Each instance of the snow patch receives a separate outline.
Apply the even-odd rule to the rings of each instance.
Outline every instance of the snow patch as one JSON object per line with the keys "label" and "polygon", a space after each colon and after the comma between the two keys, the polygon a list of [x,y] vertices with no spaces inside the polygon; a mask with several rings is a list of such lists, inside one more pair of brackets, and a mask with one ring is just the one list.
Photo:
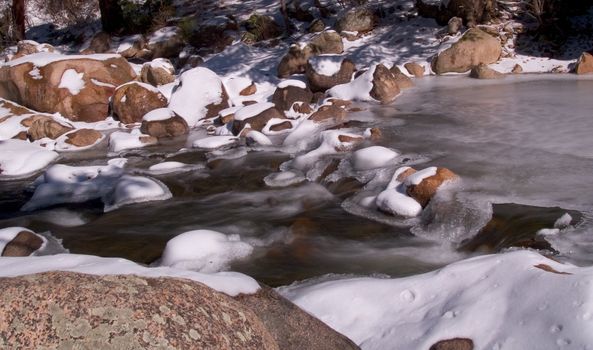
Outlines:
{"label": "snow patch", "polygon": [[72,95],[76,95],[84,88],[85,84],[83,78],[85,73],[79,73],[74,69],[67,69],[63,74],[58,88],[67,88]]}

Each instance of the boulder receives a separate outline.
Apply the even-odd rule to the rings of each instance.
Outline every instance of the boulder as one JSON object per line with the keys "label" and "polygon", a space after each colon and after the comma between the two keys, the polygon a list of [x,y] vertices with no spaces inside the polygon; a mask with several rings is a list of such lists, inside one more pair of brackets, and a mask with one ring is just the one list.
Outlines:
{"label": "boulder", "polygon": [[463,338],[454,338],[452,339],[442,340],[434,344],[430,348],[430,350],[474,350],[474,344],[471,339]]}
{"label": "boulder", "polygon": [[308,28],[308,31],[311,33],[320,32],[324,30],[326,26],[322,19],[314,19],[310,24]]}
{"label": "boulder", "polygon": [[270,103],[256,103],[242,108],[235,113],[232,129],[233,135],[239,135],[244,128],[249,124],[251,130],[261,131],[271,119],[285,119],[284,114],[276,108],[274,104]]}
{"label": "boulder", "polygon": [[350,350],[360,349],[359,347],[346,337],[338,333],[322,322],[307,313],[268,287],[263,286],[256,294],[242,294],[235,298],[238,302],[252,310],[259,318],[278,344],[279,348],[285,350],[327,350],[331,349]]}
{"label": "boulder", "polygon": [[24,231],[19,232],[16,236],[5,245],[3,250],[1,256],[16,257],[24,257],[30,255],[41,248],[44,242],[44,240],[38,235],[30,231],[22,230]]}
{"label": "boulder", "polygon": [[120,42],[116,52],[121,55],[125,58],[129,59],[134,58],[139,58],[144,55],[142,51],[146,45],[146,40],[142,35],[139,34],[131,36],[125,38]]}
{"label": "boulder", "polygon": [[47,116],[36,116],[34,121],[32,123],[27,132],[29,138],[33,141],[41,139],[46,137],[51,139],[55,139],[69,131],[73,130],[72,126],[68,126],[60,123]]}
{"label": "boulder", "polygon": [[48,52],[50,53],[55,52],[55,48],[49,44],[40,44],[37,42],[30,40],[24,40],[17,43],[17,51],[11,60],[14,60],[22,57],[28,55],[43,52]]}
{"label": "boulder", "polygon": [[307,63],[305,73],[309,82],[309,86],[313,92],[322,92],[337,85],[351,82],[352,76],[356,69],[353,62],[340,56],[318,56],[310,58]]}
{"label": "boulder", "polygon": [[450,47],[437,55],[432,62],[432,70],[437,74],[442,74],[450,72],[464,73],[470,70],[471,68],[480,64],[491,64],[497,62],[500,57],[502,52],[502,48],[499,40],[476,28],[472,28],[465,32],[461,39]]}
{"label": "boulder", "polygon": [[370,92],[370,96],[375,99],[383,103],[389,103],[393,101],[397,96],[400,92],[400,88],[396,79],[392,72],[386,67],[382,64],[378,64],[375,68],[373,75],[372,86],[373,86]]}
{"label": "boulder", "polygon": [[108,116],[109,108],[109,99],[113,94],[115,87],[133,80],[136,76],[130,64],[122,57],[118,55],[90,55],[85,57],[77,56],[70,58],[66,55],[39,53],[26,56],[0,67],[0,97],[10,100],[37,111],[51,113],[59,113],[70,120],[77,121],[94,122],[103,120]]}
{"label": "boulder", "polygon": [[184,135],[189,133],[189,128],[186,121],[182,118],[178,116],[174,115],[169,118],[165,119],[151,120],[143,120],[142,124],[140,129],[143,134],[147,134],[156,138],[173,137]]}
{"label": "boulder", "polygon": [[170,101],[169,108],[178,115],[186,120],[187,124],[191,128],[195,126],[199,120],[207,118],[213,118],[217,116],[219,112],[229,107],[229,98],[221,79],[212,71],[206,68],[201,67],[197,67],[186,71],[180,75],[179,80],[173,91]]}
{"label": "boulder", "polygon": [[67,134],[66,133],[66,138],[65,142],[69,144],[73,145],[77,147],[84,147],[89,146],[94,144],[104,136],[100,132],[92,129],[79,129],[75,131]]}
{"label": "boulder", "polygon": [[281,60],[277,69],[277,73],[278,77],[283,78],[289,77],[291,75],[296,74],[300,74],[305,73],[307,63],[310,57],[314,56],[314,50],[312,46],[308,45],[301,47],[298,45],[291,45],[288,52]]}
{"label": "boulder", "polygon": [[93,36],[91,40],[87,49],[85,49],[84,53],[92,54],[95,53],[105,53],[111,50],[111,42],[112,44],[111,36],[109,33],[101,31]]}
{"label": "boulder", "polygon": [[151,111],[159,108],[163,108],[167,106],[167,99],[161,92],[151,85],[139,82],[131,82],[118,87],[115,91],[112,100],[113,113],[120,121],[126,124],[141,122],[144,115]]}
{"label": "boulder", "polygon": [[424,66],[414,62],[409,62],[405,64],[404,63],[404,68],[412,75],[417,78],[420,78],[424,76],[425,70]]}
{"label": "boulder", "polygon": [[246,29],[249,34],[249,41],[259,42],[259,41],[272,39],[278,37],[283,34],[282,28],[272,17],[264,15],[256,14],[252,14],[249,18],[244,24]]}
{"label": "boulder", "polygon": [[333,31],[326,31],[317,35],[311,39],[310,44],[313,48],[316,54],[339,54],[343,53],[344,49],[342,38],[337,32]]}
{"label": "boulder", "polygon": [[274,103],[277,109],[283,111],[289,110],[295,102],[305,102],[306,104],[310,103],[313,97],[313,94],[310,89],[305,86],[304,88],[300,86],[290,85],[285,85],[287,86],[277,87],[272,97],[272,103]]}
{"label": "boulder", "polygon": [[408,76],[401,72],[401,71],[398,67],[394,65],[390,70],[392,74],[393,74],[396,81],[400,90],[401,90],[413,87],[414,85],[411,78],[408,77]]}
{"label": "boulder", "polygon": [[343,122],[346,118],[347,113],[344,109],[339,107],[335,105],[323,105],[317,109],[314,113],[309,116],[308,119],[317,122],[329,122],[338,123]]}
{"label": "boulder", "polygon": [[[411,177],[406,177],[405,181],[406,191],[408,195],[416,200],[422,207],[426,207],[441,185],[447,181],[454,180],[459,177],[449,169],[438,167],[434,175],[422,178],[422,181],[416,184],[414,181],[410,181]],[[423,170],[424,171],[430,170],[430,168]],[[420,172],[415,173],[419,174]]]}
{"label": "boulder", "polygon": [[344,13],[338,18],[336,22],[335,27],[338,32],[346,31],[350,32],[354,32],[365,33],[371,31],[375,26],[377,22],[377,19],[375,15],[370,9],[366,8],[354,8]]}
{"label": "boulder", "polygon": [[462,28],[463,24],[463,20],[459,17],[453,17],[448,21],[447,26],[447,33],[450,35],[454,35],[458,33],[459,33]]}
{"label": "boulder", "polygon": [[[100,348],[127,349],[263,349],[280,349],[277,343],[264,324],[252,310],[226,295],[195,281],[175,278],[149,278],[131,275],[101,276],[69,272],[48,272],[39,274],[0,279],[3,289],[0,306],[4,321],[0,323],[3,347],[17,349],[57,348],[96,349]],[[34,325],[25,327],[18,325]]]}
{"label": "boulder", "polygon": [[171,26],[164,27],[156,31],[148,38],[147,47],[152,53],[152,58],[173,58],[178,56],[185,44],[181,30],[177,27]]}
{"label": "boulder", "polygon": [[593,55],[590,54],[586,52],[583,52],[579,58],[576,65],[575,69],[575,73],[580,75],[583,74],[589,74],[593,73]]}
{"label": "boulder", "polygon": [[470,77],[478,79],[497,79],[504,78],[505,75],[491,68],[484,64],[480,64],[474,67],[473,67],[470,73]]}
{"label": "boulder", "polygon": [[174,67],[171,62],[167,59],[162,58],[158,58],[150,62],[145,63],[142,67],[140,75],[140,81],[146,83],[156,86],[163,85],[171,83],[175,81],[175,71]]}

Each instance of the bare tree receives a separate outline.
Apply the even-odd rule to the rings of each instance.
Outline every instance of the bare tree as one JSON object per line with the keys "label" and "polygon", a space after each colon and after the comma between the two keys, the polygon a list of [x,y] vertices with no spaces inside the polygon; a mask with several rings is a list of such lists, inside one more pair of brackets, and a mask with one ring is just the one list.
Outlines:
{"label": "bare tree", "polygon": [[25,0],[12,0],[12,14],[14,26],[14,33],[15,39],[20,40],[25,39]]}
{"label": "bare tree", "polygon": [[99,4],[101,16],[102,29],[106,32],[111,33],[117,33],[121,31],[123,27],[123,17],[122,10],[119,4],[119,0],[99,0]]}

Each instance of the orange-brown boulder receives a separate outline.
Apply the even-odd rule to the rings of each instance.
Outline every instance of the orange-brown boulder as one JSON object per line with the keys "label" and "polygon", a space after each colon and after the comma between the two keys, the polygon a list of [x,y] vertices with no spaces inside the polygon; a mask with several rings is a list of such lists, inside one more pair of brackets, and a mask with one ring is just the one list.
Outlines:
{"label": "orange-brown boulder", "polygon": [[135,82],[131,82],[118,87],[115,91],[112,99],[113,113],[119,120],[126,124],[141,122],[144,115],[153,110],[166,107],[168,102],[165,96],[154,87],[145,83]]}

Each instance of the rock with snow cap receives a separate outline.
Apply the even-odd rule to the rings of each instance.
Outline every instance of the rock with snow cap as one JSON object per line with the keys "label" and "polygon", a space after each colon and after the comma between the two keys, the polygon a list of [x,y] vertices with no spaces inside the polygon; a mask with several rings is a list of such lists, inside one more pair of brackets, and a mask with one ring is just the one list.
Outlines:
{"label": "rock with snow cap", "polygon": [[166,107],[167,105],[167,100],[163,94],[157,89],[151,85],[139,82],[131,82],[118,87],[115,91],[112,100],[112,106],[114,115],[122,122],[126,124],[141,122],[144,115],[153,110]]}
{"label": "rock with snow cap", "polygon": [[168,59],[162,58],[158,58],[143,64],[140,75],[140,80],[145,83],[155,86],[163,85],[171,83],[175,81],[175,70],[172,64]]}
{"label": "rock with snow cap", "polygon": [[189,132],[189,127],[184,119],[176,115],[170,110],[166,108],[162,108],[160,109],[156,109],[148,113],[143,117],[142,124],[140,129],[142,133],[158,138],[170,137],[174,137],[186,134]]}
{"label": "rock with snow cap", "polygon": [[41,139],[46,137],[51,139],[55,139],[69,131],[73,130],[73,127],[69,125],[65,125],[56,121],[50,117],[41,115],[35,116],[35,118],[27,132],[29,138],[34,141]]}
{"label": "rock with snow cap", "polygon": [[313,92],[322,92],[337,85],[347,83],[352,80],[352,76],[356,69],[354,63],[350,60],[341,56],[329,55],[323,55],[310,58],[306,66],[306,75],[309,82],[309,86]]}
{"label": "rock with snow cap", "polygon": [[0,229],[0,255],[6,257],[20,257],[29,256],[40,250],[45,243],[45,239],[41,236],[29,230],[19,227],[10,227],[8,228]]}
{"label": "rock with snow cap", "polygon": [[28,55],[43,52],[48,52],[50,53],[55,52],[55,48],[51,45],[46,43],[42,44],[32,40],[22,40],[17,43],[17,51],[11,60],[14,60],[22,57]]}
{"label": "rock with snow cap", "polygon": [[239,135],[244,128],[248,125],[251,130],[261,131],[271,119],[286,119],[283,113],[278,110],[273,103],[264,102],[262,103],[258,103],[243,107],[235,113],[232,129],[233,135]]}
{"label": "rock with snow cap", "polygon": [[420,171],[416,172],[406,177],[403,182],[406,189],[406,193],[420,203],[424,208],[436,193],[440,186],[446,182],[458,179],[458,176],[447,168],[438,167],[430,167]]}
{"label": "rock with snow cap", "polygon": [[314,95],[304,82],[293,80],[288,80],[280,83],[277,87],[272,97],[272,101],[278,110],[285,111],[290,109],[295,102],[299,102],[310,103]]}

